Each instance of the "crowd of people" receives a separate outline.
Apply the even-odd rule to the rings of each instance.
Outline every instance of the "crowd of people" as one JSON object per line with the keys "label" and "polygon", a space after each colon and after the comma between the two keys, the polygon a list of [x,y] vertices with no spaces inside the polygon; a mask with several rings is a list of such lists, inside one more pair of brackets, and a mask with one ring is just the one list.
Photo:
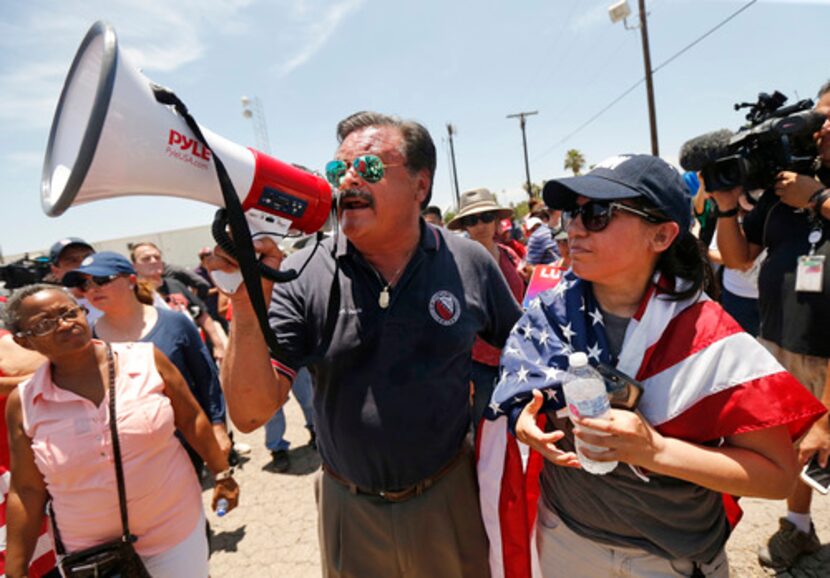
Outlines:
{"label": "crowd of people", "polygon": [[[55,575],[53,546],[65,573],[91,549],[112,542],[127,544],[145,575],[207,577],[209,549],[199,484],[212,479],[214,509],[234,509],[241,493],[231,465],[236,451],[226,417],[243,433],[263,427],[276,472],[289,469],[283,405],[294,390],[323,466],[315,481],[322,574],[328,578],[394,577],[729,576],[725,546],[740,517],[740,496],[787,500],[786,512],[759,551],[760,564],[781,571],[822,547],[809,514],[813,489],[798,479],[802,467],[814,457],[825,468],[830,457],[830,388],[826,387],[830,348],[830,280],[823,264],[830,245],[830,82],[819,90],[816,110],[829,117],[815,137],[820,167],[813,176],[781,171],[774,186],[759,196],[740,188],[708,191],[699,174],[682,174],[657,156],[620,154],[597,164],[585,175],[549,180],[521,218],[484,187],[464,192],[452,216],[430,205],[436,161],[433,139],[420,123],[373,112],[355,113],[337,125],[338,148],[325,174],[338,193],[336,230],[316,245],[285,255],[270,238],[255,238],[254,247],[268,267],[303,270],[295,280],[279,284],[261,280],[277,350],[269,349],[246,288],[225,296],[211,284],[210,271],[235,271],[237,262],[221,248],[201,250],[195,272],[165,263],[157,245],[138,242],[125,255],[99,251],[77,237],[54,244],[48,280],[16,290],[4,305],[0,369],[9,450],[0,452],[7,537],[4,572],[10,577]],[[571,354],[580,352],[642,388],[638,404],[617,406],[601,417],[580,416],[563,398]],[[585,458],[613,466],[602,476],[581,467]]]}

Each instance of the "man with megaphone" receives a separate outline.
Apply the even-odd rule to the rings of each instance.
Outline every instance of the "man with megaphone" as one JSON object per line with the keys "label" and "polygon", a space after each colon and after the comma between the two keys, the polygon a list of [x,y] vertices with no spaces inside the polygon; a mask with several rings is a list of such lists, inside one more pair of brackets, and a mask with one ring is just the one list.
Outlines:
{"label": "man with megaphone", "polygon": [[[487,540],[481,520],[472,450],[469,446],[471,350],[476,334],[500,348],[521,312],[494,260],[477,244],[428,225],[419,215],[430,199],[436,161],[435,148],[428,131],[418,123],[370,112],[359,112],[341,121],[337,128],[339,149],[326,168],[327,179],[339,193],[336,207],[341,229],[318,248],[306,248],[285,259],[271,239],[256,238],[253,245],[265,264],[275,269],[307,267],[294,281],[275,285],[263,279],[263,293],[272,296],[268,319],[281,349],[272,359],[244,285],[230,296],[234,312],[222,378],[232,421],[244,432],[260,427],[284,404],[297,369],[307,365],[315,376],[314,406],[323,472],[316,484],[323,574],[327,577],[489,577]],[[207,265],[210,269],[231,272],[238,264],[219,247]]]}

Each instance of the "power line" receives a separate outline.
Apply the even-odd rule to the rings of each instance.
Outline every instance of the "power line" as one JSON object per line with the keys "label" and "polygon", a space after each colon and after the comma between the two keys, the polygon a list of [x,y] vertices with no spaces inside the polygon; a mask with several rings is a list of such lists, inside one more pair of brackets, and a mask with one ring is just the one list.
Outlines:
{"label": "power line", "polygon": [[[645,82],[645,77],[643,77],[595,114],[577,128],[551,146],[538,156],[534,158],[534,162],[546,156],[591,124],[606,112],[638,87]],[[653,69],[652,72],[655,73],[673,61],[716,31],[754,4],[758,0],[750,0],[750,1],[689,44],[677,52]]]}
{"label": "power line", "polygon": [[750,0],[750,1],[697,39],[673,55],[653,69],[653,73],[658,71],[683,54],[694,46],[729,22],[752,5],[758,1],[756,0]]}
{"label": "power line", "polygon": [[585,122],[576,129],[561,139],[537,157],[534,158],[535,161],[544,157],[576,135],[602,115],[635,89],[645,82],[645,78],[643,77],[633,85]]}

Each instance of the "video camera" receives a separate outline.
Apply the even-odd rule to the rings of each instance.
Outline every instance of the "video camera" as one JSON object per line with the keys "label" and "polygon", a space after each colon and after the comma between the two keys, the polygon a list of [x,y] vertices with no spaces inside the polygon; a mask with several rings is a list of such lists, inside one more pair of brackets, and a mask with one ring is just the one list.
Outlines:
{"label": "video camera", "polygon": [[0,280],[6,289],[11,290],[40,282],[50,271],[50,266],[48,261],[45,257],[32,259],[26,256],[18,260],[0,267]]}
{"label": "video camera", "polygon": [[789,106],[783,106],[788,98],[776,90],[772,95],[760,93],[756,103],[738,103],[734,105],[735,109],[749,108],[746,118],[749,122],[736,133],[726,130],[717,131],[699,136],[684,143],[680,152],[680,164],[687,171],[700,171],[707,191],[726,190],[740,185],[747,191],[772,187],[779,171],[786,170],[812,176],[818,168],[817,159],[818,151],[814,136],[826,119],[824,115],[813,111],[813,100],[805,99]]}

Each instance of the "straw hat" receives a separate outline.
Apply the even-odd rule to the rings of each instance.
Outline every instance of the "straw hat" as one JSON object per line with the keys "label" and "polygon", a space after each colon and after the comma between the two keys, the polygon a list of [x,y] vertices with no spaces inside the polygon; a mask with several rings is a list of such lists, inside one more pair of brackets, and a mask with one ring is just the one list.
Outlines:
{"label": "straw hat", "polygon": [[464,217],[471,215],[492,212],[496,214],[497,219],[510,218],[513,213],[512,209],[501,207],[498,203],[494,194],[484,187],[472,190],[463,192],[460,198],[460,205],[458,214],[447,224],[447,228],[453,230],[459,230],[463,228],[461,222]]}

